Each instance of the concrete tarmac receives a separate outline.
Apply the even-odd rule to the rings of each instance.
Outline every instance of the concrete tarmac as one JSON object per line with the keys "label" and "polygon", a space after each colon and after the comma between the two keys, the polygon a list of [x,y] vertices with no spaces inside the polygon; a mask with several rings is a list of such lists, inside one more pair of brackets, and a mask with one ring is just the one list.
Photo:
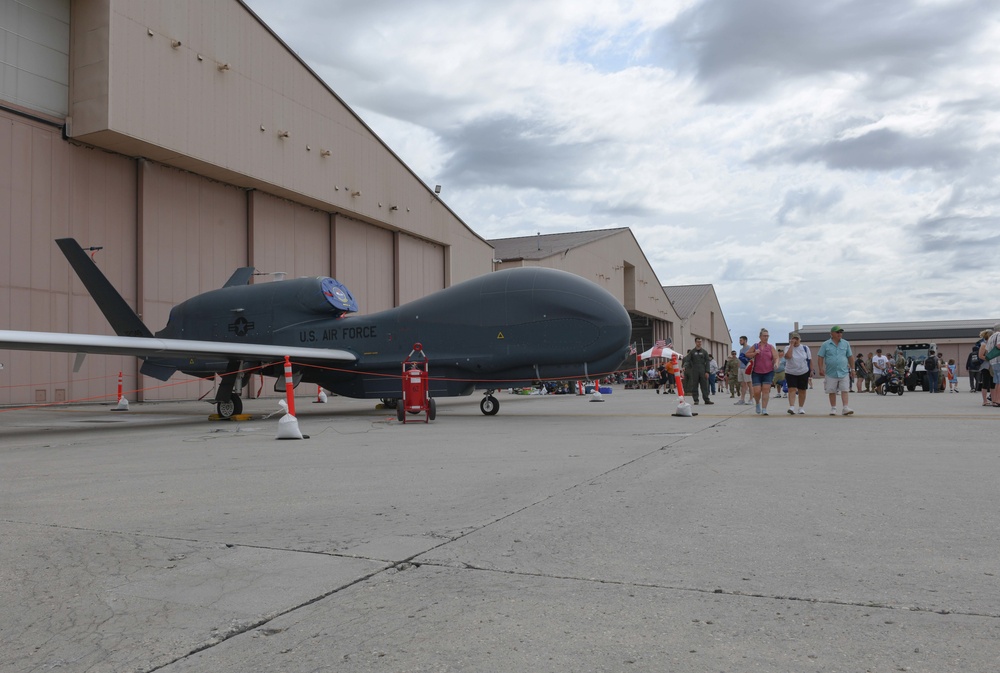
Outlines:
{"label": "concrete tarmac", "polygon": [[278,442],[274,399],[246,402],[254,421],[209,423],[206,403],[132,404],[130,412],[112,413],[106,405],[0,411],[0,672],[78,672],[419,671],[931,672],[1000,670],[1000,545],[997,540],[1000,409],[982,407],[979,394],[852,395],[853,417],[829,417],[826,395],[810,390],[806,416],[788,416],[786,399],[772,399],[767,418],[721,394],[690,418],[672,417],[677,397],[617,388],[604,398],[499,394],[500,415],[483,417],[475,397],[439,400],[436,421],[403,425],[372,402],[332,397],[326,406],[298,402],[300,428],[310,439]]}

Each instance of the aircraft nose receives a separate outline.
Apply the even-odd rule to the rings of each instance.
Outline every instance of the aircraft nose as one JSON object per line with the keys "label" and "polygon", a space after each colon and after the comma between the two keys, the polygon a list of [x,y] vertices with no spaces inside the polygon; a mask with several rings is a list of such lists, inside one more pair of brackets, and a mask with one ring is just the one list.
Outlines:
{"label": "aircraft nose", "polygon": [[596,331],[596,339],[589,351],[596,358],[604,358],[622,353],[627,349],[631,337],[632,327],[631,317],[620,301],[608,291],[590,281],[576,276],[570,282],[575,285],[574,292],[580,299],[579,303],[571,302],[585,314],[585,319]]}
{"label": "aircraft nose", "polygon": [[606,343],[610,353],[619,348],[624,349],[628,347],[632,331],[632,319],[622,304],[615,300],[612,304],[607,306],[601,333],[601,341]]}

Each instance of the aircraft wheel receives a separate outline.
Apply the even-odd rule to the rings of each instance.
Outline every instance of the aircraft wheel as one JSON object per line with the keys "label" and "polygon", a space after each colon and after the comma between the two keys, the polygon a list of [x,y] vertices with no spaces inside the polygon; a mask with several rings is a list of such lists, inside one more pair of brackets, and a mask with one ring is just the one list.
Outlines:
{"label": "aircraft wheel", "polygon": [[497,399],[491,395],[483,396],[480,405],[481,412],[485,415],[496,415],[499,410],[499,403]]}
{"label": "aircraft wheel", "polygon": [[428,401],[428,419],[431,421],[435,420],[436,416],[436,402],[432,397]]}
{"label": "aircraft wheel", "polygon": [[405,415],[405,410],[403,404],[396,404],[396,413],[398,421],[403,422]]}
{"label": "aircraft wheel", "polygon": [[217,412],[220,417],[224,419],[228,419],[234,416],[242,413],[243,409],[242,399],[238,396],[233,395],[228,401],[221,401],[217,402]]}

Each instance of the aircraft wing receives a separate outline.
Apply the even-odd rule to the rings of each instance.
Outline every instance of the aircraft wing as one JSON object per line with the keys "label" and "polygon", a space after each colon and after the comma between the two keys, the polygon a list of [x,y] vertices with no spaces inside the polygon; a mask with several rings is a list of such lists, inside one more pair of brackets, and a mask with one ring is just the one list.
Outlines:
{"label": "aircraft wing", "polygon": [[96,335],[25,331],[0,330],[0,348],[15,350],[126,355],[141,357],[162,356],[173,356],[199,358],[219,358],[253,360],[281,360],[286,356],[298,360],[316,360],[340,362],[356,362],[356,356],[348,351],[335,349],[296,347],[209,341]]}

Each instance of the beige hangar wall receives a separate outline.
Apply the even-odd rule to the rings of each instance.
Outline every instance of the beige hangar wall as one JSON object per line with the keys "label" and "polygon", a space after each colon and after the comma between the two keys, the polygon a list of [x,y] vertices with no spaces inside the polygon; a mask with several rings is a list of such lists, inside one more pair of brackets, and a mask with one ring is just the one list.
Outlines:
{"label": "beige hangar wall", "polygon": [[[123,157],[95,149],[74,146],[63,141],[57,128],[0,111],[0,320],[4,329],[108,333],[107,323],[55,245],[54,239],[73,235],[84,246],[105,246],[95,255],[104,272],[132,305],[136,303],[136,163]],[[5,363],[0,383],[0,404],[49,402],[105,395],[109,389],[105,373],[122,371],[135,380],[136,358],[119,356],[87,356],[79,373],[72,374],[74,355],[0,351],[0,362]]]}
{"label": "beige hangar wall", "polygon": [[322,211],[341,213],[353,219],[404,232],[449,248],[445,272],[449,284],[491,271],[491,247],[473,232],[301,61],[239,0],[171,0],[75,0],[72,4],[69,136],[131,156],[140,156],[238,186],[258,189]]}

